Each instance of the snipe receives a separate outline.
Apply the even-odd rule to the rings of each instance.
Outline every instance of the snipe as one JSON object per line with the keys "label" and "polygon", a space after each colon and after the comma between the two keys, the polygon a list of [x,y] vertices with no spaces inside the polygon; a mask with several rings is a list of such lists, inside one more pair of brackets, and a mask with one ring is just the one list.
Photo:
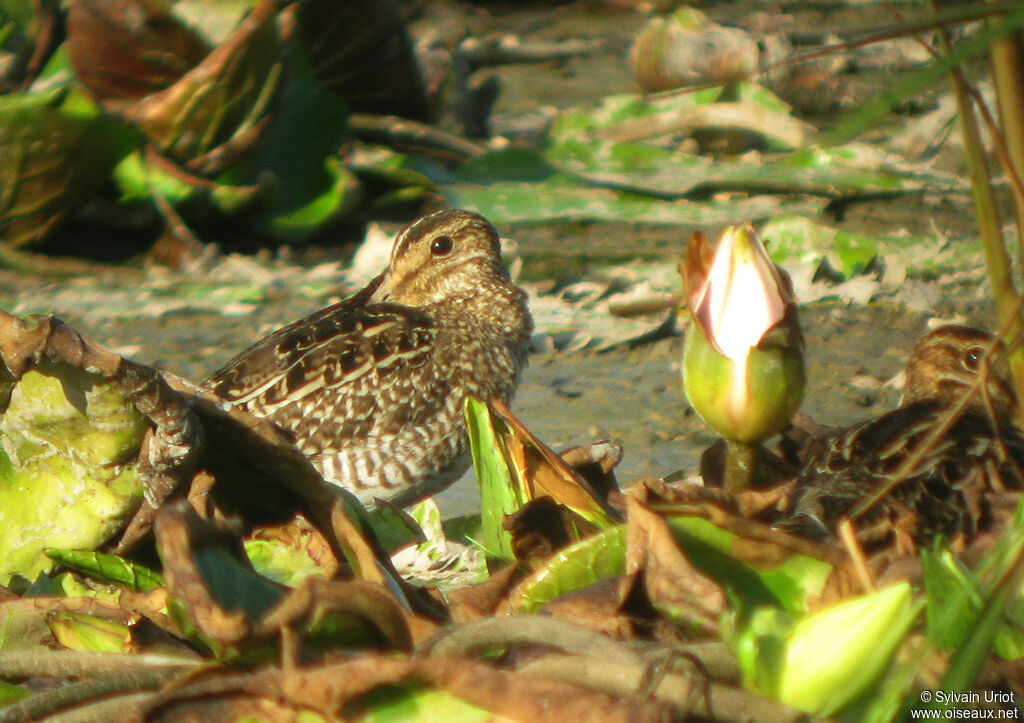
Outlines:
{"label": "snipe", "polygon": [[965,326],[949,325],[932,330],[917,342],[908,361],[904,397],[900,407],[877,418],[828,435],[816,442],[794,487],[789,509],[781,526],[819,540],[833,535],[839,518],[850,513],[889,481],[944,421],[976,382],[975,392],[952,423],[924,453],[893,488],[854,522],[860,541],[867,546],[894,539],[903,549],[928,543],[940,533],[953,543],[968,540],[980,531],[990,528],[1001,494],[1024,487],[1024,441],[1014,423],[1018,403],[1002,367],[992,361],[997,355],[987,353],[988,349],[1002,350],[990,334]]}
{"label": "snipe", "polygon": [[439,491],[463,474],[470,464],[463,407],[466,396],[510,401],[524,368],[532,325],[526,294],[513,283],[501,260],[499,238],[493,226],[480,215],[450,209],[423,218],[406,227],[396,238],[387,268],[357,294],[277,330],[235,357],[203,384],[232,405],[273,421],[294,436],[295,442],[328,481],[349,489],[370,507],[380,498],[404,506]]}

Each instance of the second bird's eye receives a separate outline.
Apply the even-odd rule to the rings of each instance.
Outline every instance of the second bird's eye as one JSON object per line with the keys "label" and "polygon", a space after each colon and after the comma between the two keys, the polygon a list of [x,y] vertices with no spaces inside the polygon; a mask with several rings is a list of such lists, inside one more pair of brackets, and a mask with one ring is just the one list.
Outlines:
{"label": "second bird's eye", "polygon": [[451,252],[453,245],[453,239],[447,235],[443,235],[433,239],[431,246],[431,253],[435,256],[444,256]]}
{"label": "second bird's eye", "polygon": [[985,351],[980,347],[975,347],[968,350],[965,354],[963,362],[966,367],[971,370],[977,370]]}

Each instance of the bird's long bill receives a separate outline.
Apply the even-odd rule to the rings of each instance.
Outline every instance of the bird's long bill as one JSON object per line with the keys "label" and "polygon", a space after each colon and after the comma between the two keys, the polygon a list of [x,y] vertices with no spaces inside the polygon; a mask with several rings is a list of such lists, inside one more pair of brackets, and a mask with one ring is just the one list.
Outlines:
{"label": "bird's long bill", "polygon": [[695,233],[688,246],[683,272],[689,306],[694,319],[717,350],[738,364],[744,364],[751,348],[756,347],[768,331],[783,321],[788,305],[793,301],[791,292],[750,223],[746,222],[726,230],[713,254],[706,237],[699,233]]}

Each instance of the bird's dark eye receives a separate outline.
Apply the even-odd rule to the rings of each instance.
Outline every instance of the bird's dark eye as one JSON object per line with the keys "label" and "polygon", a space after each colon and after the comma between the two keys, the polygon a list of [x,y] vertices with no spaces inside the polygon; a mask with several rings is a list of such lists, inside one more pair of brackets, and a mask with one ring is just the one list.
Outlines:
{"label": "bird's dark eye", "polygon": [[433,239],[431,246],[431,253],[435,256],[444,256],[451,252],[453,245],[453,239],[447,235],[443,235]]}
{"label": "bird's dark eye", "polygon": [[984,349],[980,347],[975,347],[968,350],[965,354],[963,359],[963,363],[965,367],[973,371],[978,369],[984,354]]}

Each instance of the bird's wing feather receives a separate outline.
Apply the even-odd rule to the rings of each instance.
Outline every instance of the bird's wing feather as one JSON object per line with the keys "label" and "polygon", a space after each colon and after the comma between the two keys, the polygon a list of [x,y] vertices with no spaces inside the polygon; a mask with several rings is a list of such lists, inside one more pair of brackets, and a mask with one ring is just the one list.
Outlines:
{"label": "bird's wing feather", "polygon": [[[427,369],[435,334],[430,316],[414,309],[385,302],[367,303],[376,284],[371,284],[359,294],[282,328],[242,352],[206,381],[203,385],[232,404],[272,420],[301,437],[316,437],[316,429],[328,419],[333,440],[310,440],[314,447],[334,446],[348,438],[370,434],[387,434],[405,424],[431,415],[445,398],[436,387],[449,381]],[[388,404],[387,394],[409,400],[412,404]]]}

